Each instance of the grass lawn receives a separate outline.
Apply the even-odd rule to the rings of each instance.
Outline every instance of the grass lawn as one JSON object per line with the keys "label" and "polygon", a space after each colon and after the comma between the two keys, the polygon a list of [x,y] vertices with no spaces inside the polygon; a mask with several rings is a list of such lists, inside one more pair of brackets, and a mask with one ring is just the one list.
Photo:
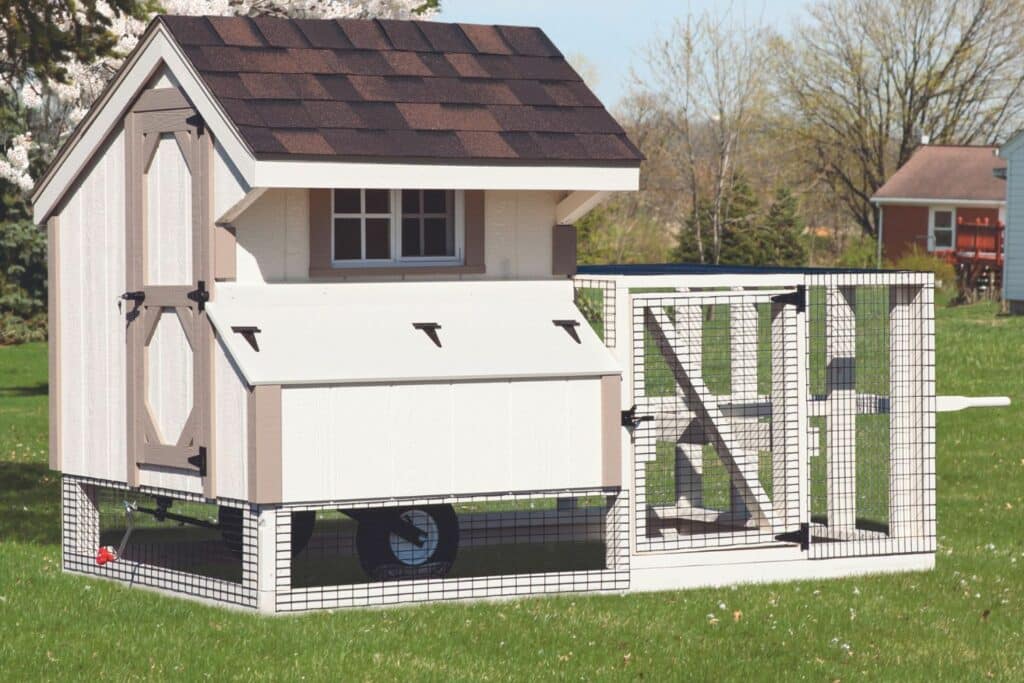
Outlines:
{"label": "grass lawn", "polygon": [[938,389],[945,394],[1007,394],[1016,402],[1011,409],[971,411],[938,416],[939,551],[936,570],[929,573],[641,595],[572,596],[469,605],[446,604],[272,618],[199,605],[101,581],[62,575],[59,554],[58,479],[47,470],[46,349],[42,344],[0,349],[0,680],[161,678],[165,679],[494,680],[578,679],[733,680],[1024,680],[1024,400],[1024,318],[997,317],[991,304],[937,310]]}

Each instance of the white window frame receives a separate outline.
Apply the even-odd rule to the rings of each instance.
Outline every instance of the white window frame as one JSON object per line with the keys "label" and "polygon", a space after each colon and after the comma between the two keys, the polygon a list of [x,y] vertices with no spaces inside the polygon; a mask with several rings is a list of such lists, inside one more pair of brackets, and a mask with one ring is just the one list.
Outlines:
{"label": "white window frame", "polygon": [[[401,266],[417,267],[440,266],[456,266],[464,264],[465,221],[464,216],[464,194],[462,190],[453,190],[454,208],[453,214],[455,247],[453,256],[402,256],[401,244],[402,198],[402,189],[390,189],[390,214],[364,213],[337,213],[335,207],[335,187],[331,191],[330,250],[332,268],[364,268],[368,269]],[[336,218],[361,218],[361,259],[334,259],[336,234],[335,223]],[[389,246],[391,254],[390,259],[366,259],[366,218],[390,218]],[[368,188],[360,188],[360,206],[365,208],[365,193]],[[337,189],[357,189],[355,188],[336,188]]]}
{"label": "white window frame", "polygon": [[[956,224],[957,215],[955,206],[929,206],[928,231],[927,244],[928,252],[954,250],[956,246]],[[935,214],[938,212],[949,212],[951,217],[951,221],[949,230],[950,234],[950,246],[946,247],[937,247],[935,237]],[[941,228],[944,232],[947,228]]]}

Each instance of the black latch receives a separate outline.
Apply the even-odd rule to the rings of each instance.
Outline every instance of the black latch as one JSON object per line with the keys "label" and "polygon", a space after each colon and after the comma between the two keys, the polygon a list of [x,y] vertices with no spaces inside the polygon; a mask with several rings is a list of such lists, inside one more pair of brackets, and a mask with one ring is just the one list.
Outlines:
{"label": "black latch", "polygon": [[437,330],[441,329],[440,323],[432,322],[412,323],[415,329],[423,331],[439,349],[442,345]]}
{"label": "black latch", "polygon": [[581,344],[581,340],[576,329],[580,323],[575,320],[552,320],[553,324],[564,329],[577,344]]}
{"label": "black latch", "polygon": [[771,297],[771,302],[787,305],[792,305],[796,306],[798,312],[804,312],[806,308],[806,287],[803,285],[798,285],[794,291],[784,294],[782,294]]}
{"label": "black latch", "polygon": [[232,326],[231,330],[236,333],[241,334],[254,350],[258,352],[260,351],[259,345],[255,335],[261,332],[260,328],[253,326]]}
{"label": "black latch", "polygon": [[198,469],[200,476],[206,476],[207,470],[207,447],[199,447],[197,454],[188,458],[187,462]]}
{"label": "black latch", "polygon": [[636,411],[637,407],[634,404],[630,409],[621,411],[621,425],[631,430],[636,428],[642,422],[654,420],[654,415],[649,415],[637,416]]}
{"label": "black latch", "polygon": [[204,311],[205,305],[210,299],[210,294],[206,287],[205,280],[199,280],[196,289],[191,291],[186,295],[188,299],[197,302],[199,311]]}
{"label": "black latch", "polygon": [[131,301],[137,305],[143,303],[145,299],[145,292],[140,290],[141,291],[129,291],[122,294],[120,298],[127,301]]}

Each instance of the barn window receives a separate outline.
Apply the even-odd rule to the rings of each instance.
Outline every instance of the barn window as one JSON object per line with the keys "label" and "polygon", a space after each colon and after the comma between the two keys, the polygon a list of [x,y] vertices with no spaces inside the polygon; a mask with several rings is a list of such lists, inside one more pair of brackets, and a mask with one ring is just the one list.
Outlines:
{"label": "barn window", "polygon": [[332,196],[332,215],[333,219],[332,256],[334,265],[348,266],[361,264],[369,266],[395,264],[422,265],[459,263],[462,259],[463,227],[461,217],[461,192],[446,190],[393,190],[353,189],[334,189]]}
{"label": "barn window", "polygon": [[954,242],[955,210],[944,208],[932,208],[930,212],[929,237],[929,244],[931,249],[952,249]]}

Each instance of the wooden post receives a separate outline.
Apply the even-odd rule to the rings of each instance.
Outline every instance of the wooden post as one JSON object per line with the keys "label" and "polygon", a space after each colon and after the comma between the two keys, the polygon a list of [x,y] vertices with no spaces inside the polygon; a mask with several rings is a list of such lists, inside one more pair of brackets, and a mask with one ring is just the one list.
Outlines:
{"label": "wooden post", "polygon": [[852,534],[856,527],[856,396],[855,366],[856,346],[856,290],[852,287],[838,287],[829,285],[826,289],[826,387],[827,397],[826,414],[827,436],[827,505],[829,533]]}
{"label": "wooden post", "polygon": [[801,447],[800,436],[806,429],[801,424],[801,406],[806,413],[805,398],[801,399],[799,383],[802,372],[800,366],[805,357],[798,342],[801,335],[797,307],[774,302],[771,306],[771,358],[772,378],[770,402],[771,408],[772,498],[776,533],[783,533],[798,528],[800,521],[800,462],[805,459],[806,450]]}
{"label": "wooden post", "polygon": [[[703,443],[691,443],[680,440],[682,435],[677,435],[675,450],[675,495],[677,504],[695,508],[703,507]],[[686,346],[685,353],[689,358],[693,367],[702,367],[703,343],[703,324],[702,307],[698,305],[681,305],[676,307],[676,318],[677,338]],[[686,429],[696,415],[687,407],[682,388],[677,385],[676,390],[678,408],[677,425],[680,429]]]}

